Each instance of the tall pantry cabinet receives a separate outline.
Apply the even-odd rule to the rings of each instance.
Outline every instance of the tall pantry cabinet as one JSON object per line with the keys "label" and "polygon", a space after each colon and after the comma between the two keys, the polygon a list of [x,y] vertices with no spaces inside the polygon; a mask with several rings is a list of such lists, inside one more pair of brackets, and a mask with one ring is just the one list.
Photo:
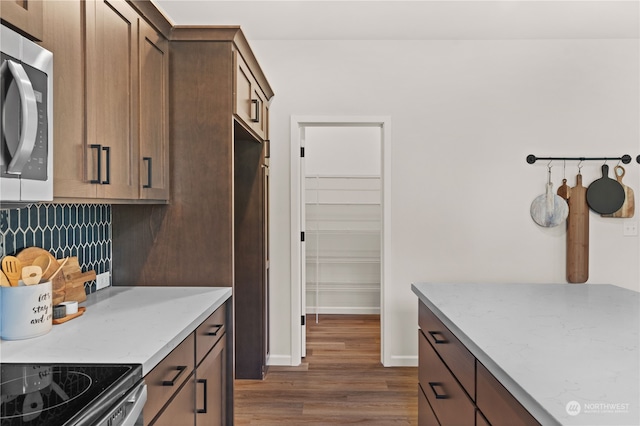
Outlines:
{"label": "tall pantry cabinet", "polygon": [[173,27],[170,33],[169,107],[170,157],[170,205],[133,205],[113,206],[114,285],[233,286],[234,313],[235,369],[236,378],[261,379],[265,374],[268,351],[268,268],[267,239],[268,149],[268,104],[273,92],[239,27]]}

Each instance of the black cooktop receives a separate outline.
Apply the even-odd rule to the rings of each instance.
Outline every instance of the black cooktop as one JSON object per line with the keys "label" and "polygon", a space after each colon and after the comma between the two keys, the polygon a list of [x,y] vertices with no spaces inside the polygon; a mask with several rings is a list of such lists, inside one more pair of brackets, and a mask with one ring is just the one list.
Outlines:
{"label": "black cooktop", "polygon": [[101,413],[113,405],[126,391],[134,386],[142,377],[141,365],[77,364],[4,364],[0,365],[0,426],[65,426],[90,424]]}

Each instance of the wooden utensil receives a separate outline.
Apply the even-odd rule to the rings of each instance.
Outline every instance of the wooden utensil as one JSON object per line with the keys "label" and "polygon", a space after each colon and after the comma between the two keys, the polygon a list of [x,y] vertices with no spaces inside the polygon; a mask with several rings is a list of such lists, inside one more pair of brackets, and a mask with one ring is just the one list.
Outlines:
{"label": "wooden utensil", "polygon": [[605,163],[602,167],[602,177],[596,180],[589,185],[586,194],[588,206],[597,213],[604,214],[611,214],[617,211],[623,206],[625,199],[625,191],[618,181],[608,177],[609,167]]}
{"label": "wooden utensil", "polygon": [[[42,279],[45,281],[49,281],[52,275],[59,266],[57,261],[53,255],[46,250],[38,247],[29,247],[20,251],[16,256],[21,262],[23,266],[36,264],[36,259],[42,256],[46,256],[49,260],[49,265],[46,269],[39,263],[38,264],[42,269]],[[41,260],[38,262],[44,262]]]}
{"label": "wooden utensil", "polygon": [[12,256],[5,256],[2,261],[2,268],[12,287],[13,286],[18,286],[18,282],[21,278],[21,274],[22,266],[20,261],[16,257]]}
{"label": "wooden utensil", "polygon": [[629,187],[622,183],[622,179],[626,172],[623,167],[618,165],[614,167],[614,174],[616,175],[616,179],[623,189],[625,194],[625,199],[623,204],[621,208],[615,212],[611,214],[603,214],[602,217],[626,218],[630,218],[634,216],[635,204],[634,194],[633,190]]}
{"label": "wooden utensil", "polygon": [[551,182],[551,170],[549,167],[549,176],[545,193],[537,197],[532,203],[530,209],[530,214],[533,220],[539,225],[545,227],[554,227],[559,225],[566,220],[568,213],[568,207],[566,202],[559,196],[553,193],[553,185]]}
{"label": "wooden utensil", "polygon": [[47,253],[48,254],[43,254],[35,258],[32,264],[32,266],[36,266],[41,268],[42,273],[42,277],[44,277],[45,272],[51,267],[52,271],[50,272],[54,272],[53,266],[51,265],[53,257]]}
{"label": "wooden utensil", "polygon": [[84,285],[86,281],[91,281],[96,279],[96,274],[93,270],[85,272],[82,272],[80,267],[78,257],[71,257],[63,269],[65,280],[65,301],[73,301],[82,302],[86,300],[86,293]]}
{"label": "wooden utensil", "polygon": [[3,271],[0,270],[0,286],[7,287],[11,286],[11,285],[9,281]]}
{"label": "wooden utensil", "polygon": [[562,183],[562,185],[558,188],[557,193],[557,195],[566,200],[570,199],[571,189],[567,184],[567,180],[563,178]]}
{"label": "wooden utensil", "polygon": [[65,258],[59,262],[56,259],[55,264],[59,266],[54,272],[47,280],[52,282],[52,301],[53,305],[57,305],[65,300],[66,282],[65,283],[64,273],[62,273],[64,265],[68,262],[69,258]]}
{"label": "wooden utensil", "polygon": [[577,183],[571,190],[571,195],[568,201],[569,209],[569,213],[567,221],[566,274],[568,283],[584,283],[588,280],[589,270],[589,209],[586,196],[587,190],[582,184],[582,175],[578,174],[576,179]]}
{"label": "wooden utensil", "polygon": [[28,266],[24,266],[21,273],[22,275],[22,280],[25,285],[32,285],[39,284],[41,280],[42,276],[42,270],[39,266],[33,265]]}

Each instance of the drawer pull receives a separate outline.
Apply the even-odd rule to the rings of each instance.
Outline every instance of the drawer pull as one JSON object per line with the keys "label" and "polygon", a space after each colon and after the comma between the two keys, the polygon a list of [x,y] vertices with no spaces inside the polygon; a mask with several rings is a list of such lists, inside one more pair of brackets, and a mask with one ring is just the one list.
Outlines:
{"label": "drawer pull", "polygon": [[211,326],[212,328],[216,328],[215,329],[214,331],[209,331],[207,334],[207,335],[212,336],[217,336],[217,333],[222,329],[224,325],[222,324],[216,324]]}
{"label": "drawer pull", "polygon": [[105,159],[106,157],[106,180],[102,181],[101,184],[105,185],[109,185],[110,183],[111,162],[110,147],[106,146],[103,146],[102,149],[106,154]]}
{"label": "drawer pull", "polygon": [[98,144],[91,144],[89,149],[96,149],[97,151],[97,174],[96,172],[97,178],[95,179],[91,179],[89,182],[92,184],[100,184],[101,182],[101,174],[102,174],[101,170],[102,162],[101,157],[102,145]]}
{"label": "drawer pull", "polygon": [[[448,341],[442,333],[438,331],[429,331],[428,333],[430,334],[436,344],[441,344],[448,343]],[[437,339],[439,338],[435,336],[438,335],[442,337],[441,339]]]}
{"label": "drawer pull", "polygon": [[178,371],[175,377],[171,380],[166,380],[162,382],[163,387],[164,386],[174,386],[177,380],[187,368],[187,366],[177,366],[176,369]]}
{"label": "drawer pull", "polygon": [[143,188],[152,188],[152,158],[150,157],[143,157],[143,162],[147,162],[147,184],[143,185]]}
{"label": "drawer pull", "polygon": [[251,102],[254,108],[253,113],[253,117],[252,115],[251,121],[256,123],[260,122],[260,100],[258,99],[252,99]]}
{"label": "drawer pull", "polygon": [[429,385],[434,394],[436,399],[446,399],[450,398],[444,393],[439,393],[436,389],[437,386],[443,390],[443,386],[441,383],[435,382],[428,382]]}
{"label": "drawer pull", "polygon": [[204,414],[207,413],[207,379],[198,379],[196,383],[200,383],[204,384],[204,389],[203,387],[204,392],[203,396],[204,408],[195,410],[200,414]]}

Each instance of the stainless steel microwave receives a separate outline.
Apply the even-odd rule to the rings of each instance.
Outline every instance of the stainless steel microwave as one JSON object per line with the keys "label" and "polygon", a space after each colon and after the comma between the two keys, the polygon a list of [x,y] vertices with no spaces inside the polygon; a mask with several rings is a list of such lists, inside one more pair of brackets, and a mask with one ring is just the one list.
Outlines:
{"label": "stainless steel microwave", "polygon": [[53,99],[53,54],[40,46],[1,24],[0,27],[0,208],[4,208],[27,203],[53,200],[53,117],[52,113]]}

